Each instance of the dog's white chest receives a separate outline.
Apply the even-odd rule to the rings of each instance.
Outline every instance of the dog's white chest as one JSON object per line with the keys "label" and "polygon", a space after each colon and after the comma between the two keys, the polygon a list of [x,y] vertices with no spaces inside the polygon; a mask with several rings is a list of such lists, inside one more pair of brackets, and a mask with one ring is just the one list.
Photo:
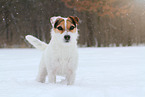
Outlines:
{"label": "dog's white chest", "polygon": [[68,72],[76,70],[77,66],[78,57],[77,52],[77,48],[75,47],[62,47],[58,48],[51,48],[47,50],[48,52],[47,51],[45,59],[46,61],[46,65],[50,71],[54,71],[56,74],[57,75],[66,76],[64,75],[68,74]]}
{"label": "dog's white chest", "polygon": [[68,70],[72,69],[73,65],[74,65],[72,61],[74,58],[73,53],[72,55],[71,51],[67,50],[60,50],[57,54],[57,56],[53,59],[57,61],[54,61],[55,66],[56,70],[56,73],[59,75],[63,75],[67,74]]}

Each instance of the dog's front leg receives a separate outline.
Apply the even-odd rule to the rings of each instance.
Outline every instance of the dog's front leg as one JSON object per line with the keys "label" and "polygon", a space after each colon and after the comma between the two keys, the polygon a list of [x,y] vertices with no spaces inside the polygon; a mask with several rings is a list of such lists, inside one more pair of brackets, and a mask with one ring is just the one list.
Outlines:
{"label": "dog's front leg", "polygon": [[39,72],[36,79],[39,83],[40,82],[44,83],[45,81],[45,80],[47,73],[45,65],[44,66],[43,61],[41,61],[39,67]]}
{"label": "dog's front leg", "polygon": [[51,71],[51,73],[50,71],[48,75],[49,83],[56,83],[56,75],[55,71]]}
{"label": "dog's front leg", "polygon": [[71,70],[69,70],[68,73],[67,77],[66,75],[67,85],[70,85],[74,84],[75,78],[75,72]]}

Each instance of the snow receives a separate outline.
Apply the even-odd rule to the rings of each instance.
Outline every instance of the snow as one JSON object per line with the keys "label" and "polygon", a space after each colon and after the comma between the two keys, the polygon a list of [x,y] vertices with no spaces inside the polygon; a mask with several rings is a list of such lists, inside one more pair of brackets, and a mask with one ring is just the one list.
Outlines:
{"label": "snow", "polygon": [[[71,86],[68,86],[64,84],[58,84],[40,83],[35,81],[36,76],[38,71],[38,67],[42,52],[35,49],[0,49],[0,97],[145,97],[145,47],[120,47],[116,48],[79,48],[79,66],[77,72],[75,84]],[[58,80],[62,79],[58,76]]]}

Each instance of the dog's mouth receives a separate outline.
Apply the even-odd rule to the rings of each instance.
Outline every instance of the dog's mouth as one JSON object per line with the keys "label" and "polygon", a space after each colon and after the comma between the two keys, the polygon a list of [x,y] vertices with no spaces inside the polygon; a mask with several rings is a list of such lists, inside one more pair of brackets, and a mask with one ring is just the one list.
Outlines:
{"label": "dog's mouth", "polygon": [[65,40],[65,43],[69,43],[69,40]]}

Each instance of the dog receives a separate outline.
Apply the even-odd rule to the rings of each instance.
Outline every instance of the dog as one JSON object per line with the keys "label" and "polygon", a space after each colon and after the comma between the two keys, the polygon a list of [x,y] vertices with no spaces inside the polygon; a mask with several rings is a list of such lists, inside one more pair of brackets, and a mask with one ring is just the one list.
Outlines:
{"label": "dog", "polygon": [[79,20],[79,18],[74,16],[66,17],[57,16],[55,17],[51,17],[50,21],[51,21],[52,26],[51,33],[51,39],[48,45],[46,43],[41,41],[35,37],[31,35],[28,35],[25,37],[28,42],[38,49],[42,50],[43,52],[42,57],[40,63],[38,75],[36,80],[39,82],[40,82],[44,83],[46,79],[46,76],[48,76],[48,79],[49,83],[56,83],[56,76],[64,76],[68,86],[74,84],[76,72],[78,64],[78,52],[77,47],[78,31],[77,27]]}

